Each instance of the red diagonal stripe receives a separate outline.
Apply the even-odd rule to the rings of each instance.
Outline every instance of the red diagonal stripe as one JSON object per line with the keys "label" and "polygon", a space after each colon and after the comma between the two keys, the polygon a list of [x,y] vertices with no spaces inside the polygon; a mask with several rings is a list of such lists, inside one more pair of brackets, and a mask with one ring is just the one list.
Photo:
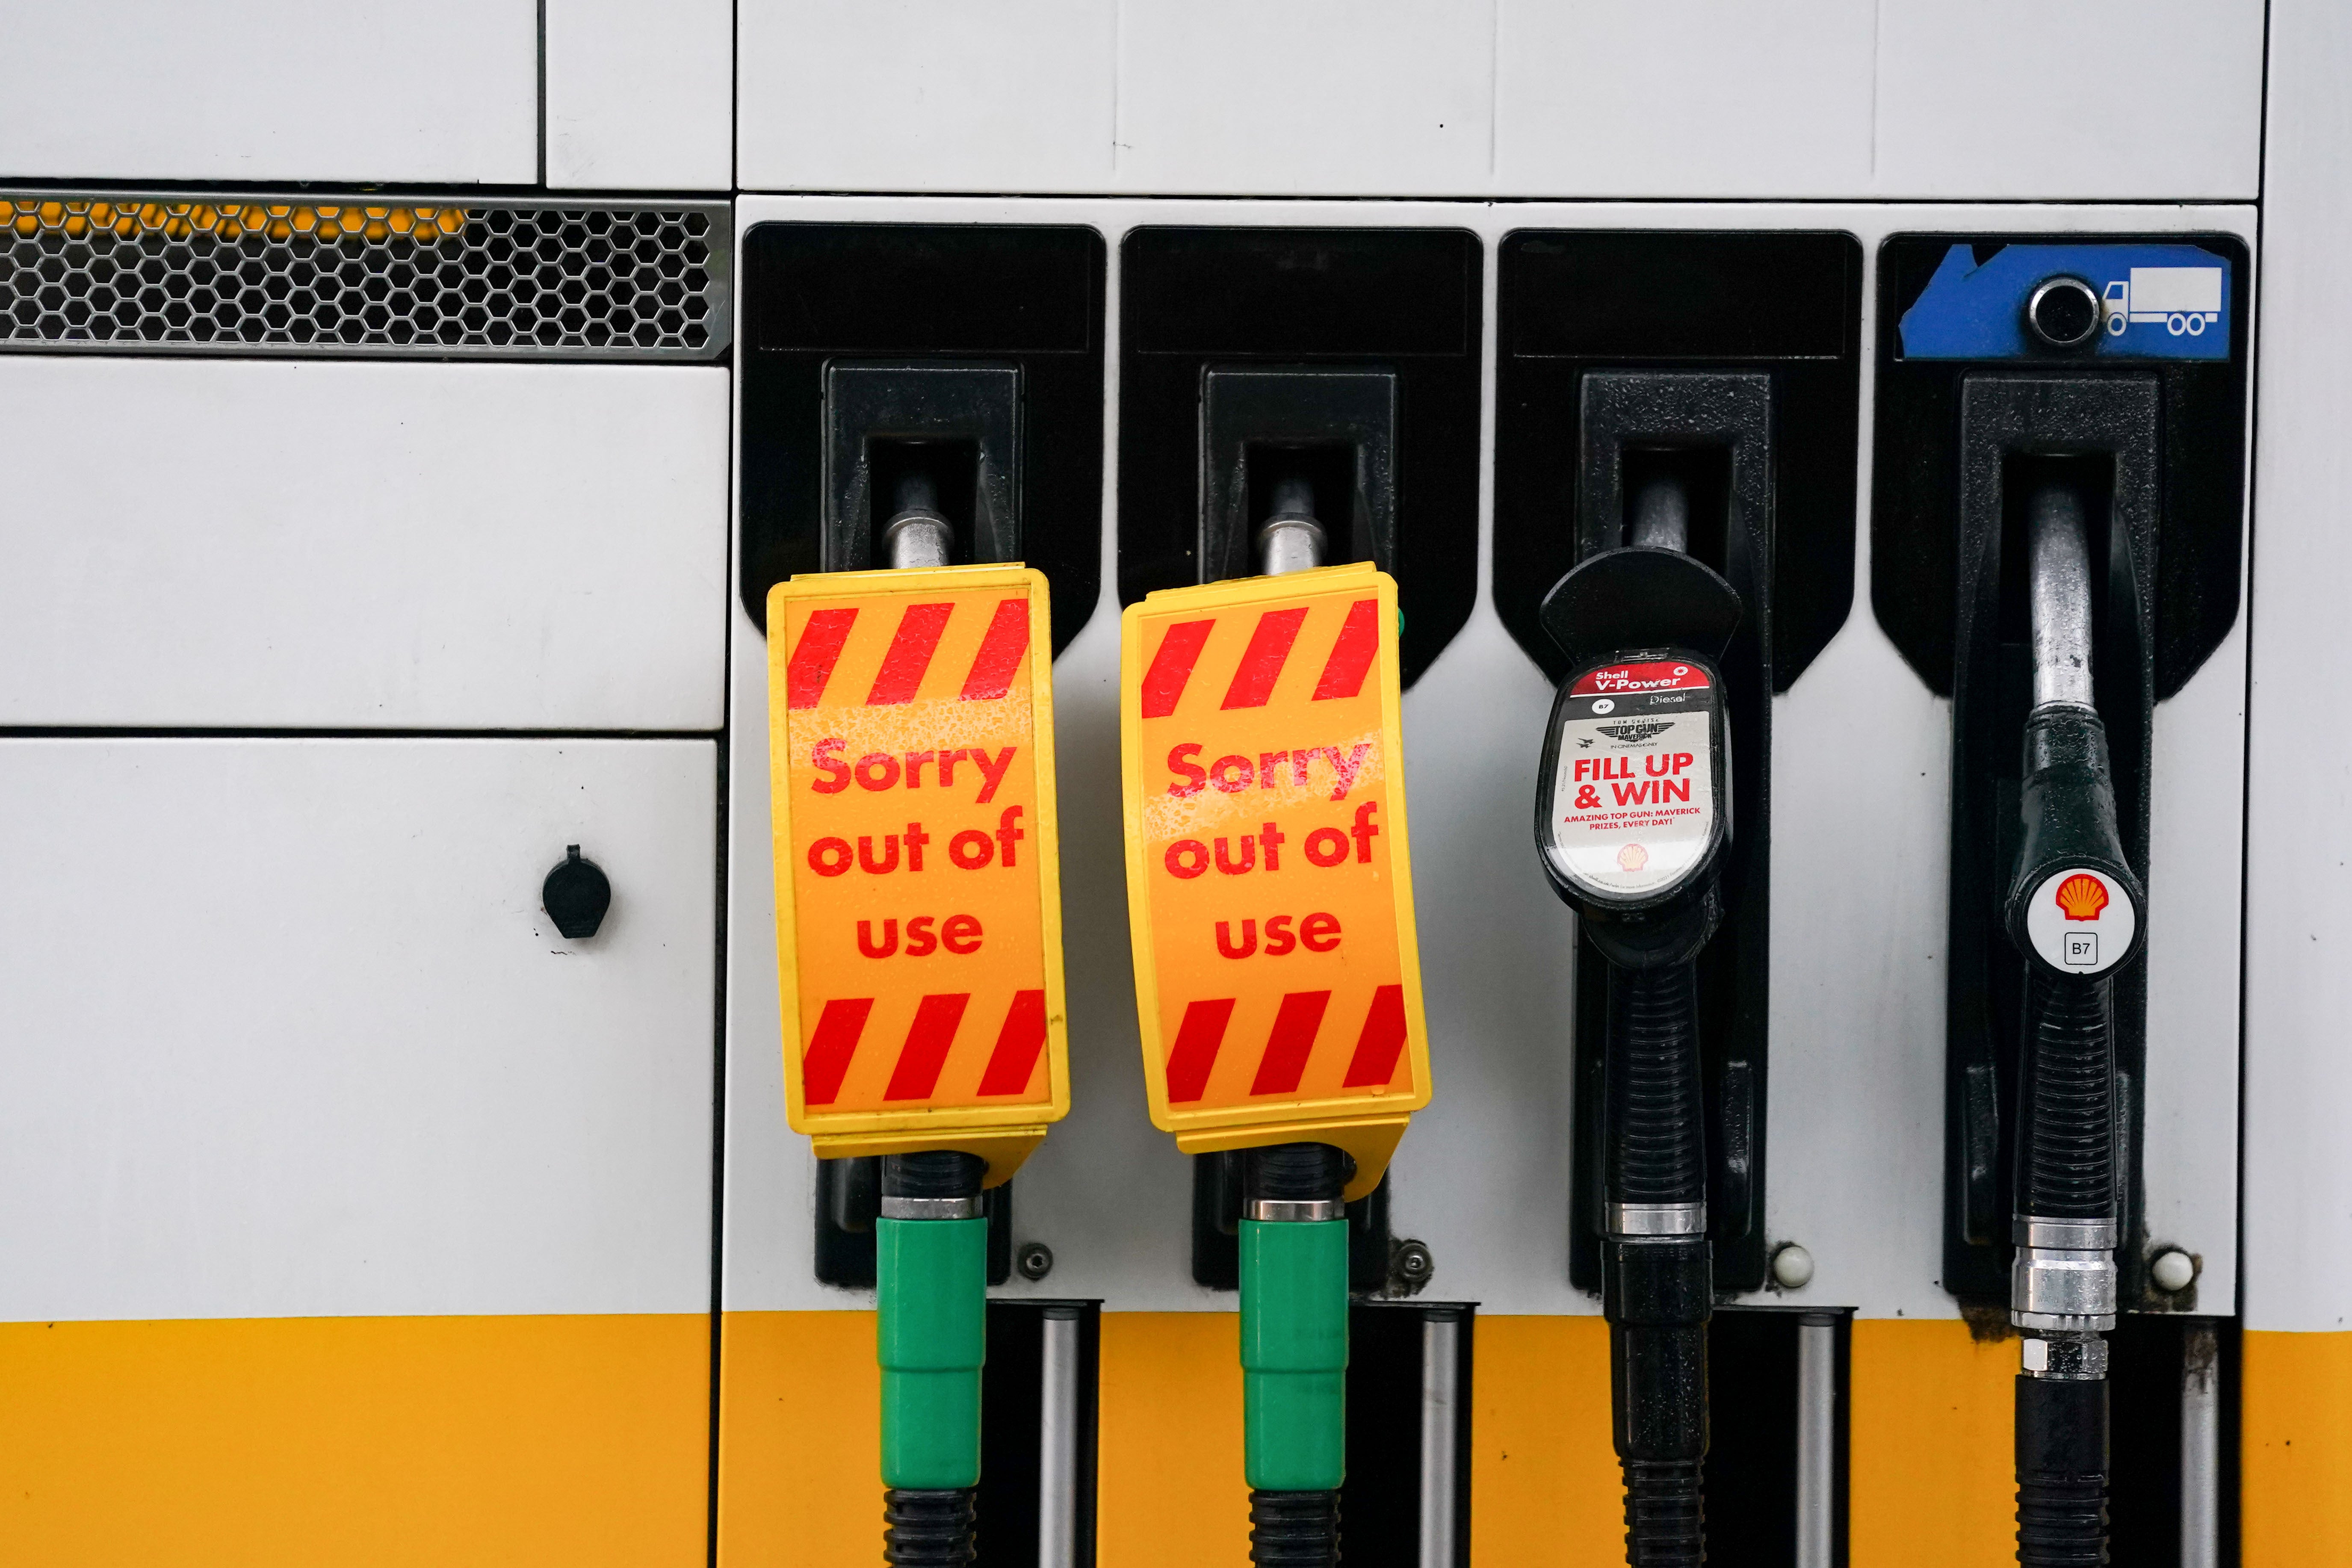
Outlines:
{"label": "red diagonal stripe", "polygon": [[930,1097],[970,999],[967,994],[928,994],[922,997],[884,1095],[886,1100],[918,1100]]}
{"label": "red diagonal stripe", "polygon": [[1025,1089],[1047,1037],[1044,990],[1027,988],[1015,994],[977,1091],[982,1096],[1017,1094]]}
{"label": "red diagonal stripe", "polygon": [[1250,1092],[1254,1096],[1296,1092],[1332,993],[1326,990],[1285,994]]}
{"label": "red diagonal stripe", "polygon": [[1173,624],[1168,628],[1140,685],[1140,716],[1148,720],[1171,715],[1182,695],[1200,653],[1216,622],[1213,619]]}
{"label": "red diagonal stripe", "polygon": [[952,604],[911,604],[906,609],[866,700],[867,706],[908,703],[914,698],[953,610]]}
{"label": "red diagonal stripe", "polygon": [[799,642],[791,654],[787,668],[788,707],[793,710],[810,709],[820,703],[832,673],[858,614],[857,608],[818,609],[809,616]]}
{"label": "red diagonal stripe", "polygon": [[1318,684],[1312,700],[1354,698],[1358,694],[1379,647],[1379,600],[1366,599],[1353,602]]}
{"label": "red diagonal stripe", "polygon": [[1220,708],[1226,710],[1263,707],[1269,698],[1307,611],[1306,605],[1264,612],[1259,619]]}
{"label": "red diagonal stripe", "polygon": [[1196,1000],[1189,1004],[1167,1062],[1168,1101],[1171,1104],[1196,1101],[1202,1097],[1236,999]]}
{"label": "red diagonal stripe", "polygon": [[994,700],[1007,696],[1011,681],[1028,644],[1030,613],[1026,598],[1007,598],[999,603],[963,685],[960,700]]}
{"label": "red diagonal stripe", "polygon": [[818,1106],[835,1102],[874,1004],[872,997],[827,1000],[803,1059],[803,1099],[806,1105]]}
{"label": "red diagonal stripe", "polygon": [[1408,1036],[1402,984],[1383,984],[1378,987],[1342,1084],[1345,1088],[1386,1086],[1393,1077],[1398,1060]]}

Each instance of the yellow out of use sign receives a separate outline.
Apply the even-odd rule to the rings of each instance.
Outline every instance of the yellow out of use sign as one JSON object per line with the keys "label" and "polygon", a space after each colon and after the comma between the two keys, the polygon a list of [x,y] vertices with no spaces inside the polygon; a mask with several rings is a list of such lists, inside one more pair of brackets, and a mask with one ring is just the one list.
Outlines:
{"label": "yellow out of use sign", "polygon": [[1060,944],[1046,579],[1023,567],[984,566],[803,575],[772,588],[769,600],[772,783],[780,974],[789,1119],[827,1155],[952,1148],[988,1157],[991,1184],[1004,1178],[1067,1108],[1066,1045]]}
{"label": "yellow out of use sign", "polygon": [[1413,923],[1401,755],[1394,582],[1365,563],[1155,593],[1124,614],[1121,706],[1129,904],[1147,1081],[1154,1121],[1192,1152],[1308,1139],[1346,1147],[1359,1161],[1352,1197],[1375,1185],[1410,1113],[1429,1102],[1430,1078]]}

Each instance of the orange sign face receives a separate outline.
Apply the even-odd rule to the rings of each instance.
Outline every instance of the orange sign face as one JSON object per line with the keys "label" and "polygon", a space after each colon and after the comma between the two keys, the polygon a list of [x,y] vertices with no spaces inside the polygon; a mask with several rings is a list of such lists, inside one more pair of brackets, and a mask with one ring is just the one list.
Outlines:
{"label": "orange sign face", "polygon": [[1067,1102],[1052,755],[1049,620],[1044,574],[1014,566],[803,575],[772,589],[770,599],[772,787],[788,1110],[794,1129],[814,1134],[1038,1125],[1064,1115]]}
{"label": "orange sign face", "polygon": [[1147,1078],[1155,1123],[1171,1132],[1402,1115],[1428,1102],[1429,1078],[1412,906],[1401,762],[1394,582],[1367,564],[1156,593],[1126,611],[1122,635],[1122,722],[1130,912]]}

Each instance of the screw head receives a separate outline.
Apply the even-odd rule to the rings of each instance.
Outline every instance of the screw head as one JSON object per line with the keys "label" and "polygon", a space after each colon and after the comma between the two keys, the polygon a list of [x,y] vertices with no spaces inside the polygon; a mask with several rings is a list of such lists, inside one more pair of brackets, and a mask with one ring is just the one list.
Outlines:
{"label": "screw head", "polygon": [[1434,1275],[1433,1255],[1425,1244],[1418,1240],[1404,1240],[1397,1244],[1391,1257],[1391,1276],[1397,1287],[1407,1293],[1416,1292],[1426,1285]]}
{"label": "screw head", "polygon": [[2185,1252],[2176,1247],[2159,1253],[2150,1265],[2150,1279],[2157,1288],[2168,1293],[2176,1293],[2186,1289],[2194,1280],[2197,1271],[2194,1260]]}
{"label": "screw head", "polygon": [[1775,1282],[1784,1289],[1800,1289],[1810,1284],[1814,1275],[1814,1262],[1808,1249],[1800,1245],[1790,1243],[1780,1247],[1772,1254],[1771,1269]]}
{"label": "screw head", "polygon": [[1024,1279],[1033,1281],[1042,1280],[1049,1275],[1054,1266],[1054,1257],[1050,1247],[1042,1242],[1031,1241],[1023,1244],[1016,1251],[1015,1268]]}

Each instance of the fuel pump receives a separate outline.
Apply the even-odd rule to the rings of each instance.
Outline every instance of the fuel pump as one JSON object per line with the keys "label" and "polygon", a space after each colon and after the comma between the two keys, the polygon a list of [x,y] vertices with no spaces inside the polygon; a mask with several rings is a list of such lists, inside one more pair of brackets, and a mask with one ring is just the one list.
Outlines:
{"label": "fuel pump", "polygon": [[1586,558],[1545,599],[1542,619],[1570,664],[1546,732],[1535,831],[1544,871],[1610,965],[1604,1053],[1602,1294],[1611,1336],[1613,1442],[1623,1469],[1628,1562],[1640,1566],[1703,1560],[1702,1467],[1707,1446],[1706,1328],[1713,1300],[1696,963],[1723,916],[1717,879],[1730,834],[1729,738],[1719,662],[1742,616],[1739,597],[1720,576],[1687,554],[1688,496],[1680,480],[1662,475],[1636,492],[1629,544]]}
{"label": "fuel pump", "polygon": [[1475,592],[1477,459],[1479,244],[1460,230],[1142,227],[1123,241],[1119,576],[1122,593],[1122,731],[1129,902],[1140,1028],[1153,1120],[1195,1159],[1193,1278],[1238,1291],[1254,1562],[1328,1565],[1339,1554],[1351,1273],[1378,1288],[1390,1273],[1381,1183],[1410,1116],[1431,1092],[1407,851],[1400,717],[1402,689],[1464,624]]}
{"label": "fuel pump", "polygon": [[[986,1288],[1010,1273],[1008,1180],[1068,1107],[1052,722],[1052,654],[1082,626],[1100,567],[1101,238],[1069,226],[778,224],[759,224],[745,235],[740,594],[768,641],[770,776],[787,1118],[817,1154],[814,1272],[826,1285],[875,1289],[885,1557],[899,1564],[961,1564],[973,1560],[989,1325]],[[1039,1398],[1038,1531],[1068,1535],[1076,1514],[1076,1333],[1055,1328]]]}
{"label": "fuel pump", "polygon": [[1140,1022],[1153,1117],[1190,1153],[1241,1152],[1240,1340],[1254,1563],[1329,1565],[1339,1556],[1339,1490],[1345,1476],[1349,1233],[1345,1204],[1371,1193],[1429,1084],[1399,770],[1395,584],[1370,564],[1318,567],[1326,537],[1311,481],[1286,473],[1268,485],[1269,512],[1251,534],[1259,577],[1155,593],[1126,612],[1122,643],[1122,722],[1130,901]]}
{"label": "fuel pump", "polygon": [[[2110,1334],[2127,1314],[2194,1310],[2194,1272],[2156,1267],[2178,1244],[2150,1228],[2151,1194],[2189,1175],[2151,1164],[2150,1079],[2234,1042],[2201,1029],[2166,1029],[2142,955],[2154,931],[2195,932],[2200,965],[2235,952],[2236,835],[2179,835],[2164,866],[2150,866],[2164,704],[2184,689],[2228,631],[2237,608],[2244,429],[2241,245],[2225,237],[1905,237],[1889,239],[1880,259],[1888,327],[1882,341],[1874,594],[1882,625],[1921,676],[1952,698],[1944,1287],[1967,1301],[2000,1306],[2021,1337],[2014,1413],[2017,1555],[2029,1566],[2105,1562],[2113,1502],[2119,1552],[2155,1560],[2174,1517],[2198,1512],[2183,1434],[2110,1428]],[[2200,751],[2235,755],[2210,707],[2192,726]],[[2188,1336],[2169,1336],[2181,1390],[2211,1372],[2178,1355]],[[2152,910],[2147,891],[2229,888]],[[2235,674],[2218,670],[2227,710],[2238,702]],[[2200,813],[2213,803],[2210,779],[2189,794]],[[2133,1362],[2144,1378],[2163,1357]]]}

